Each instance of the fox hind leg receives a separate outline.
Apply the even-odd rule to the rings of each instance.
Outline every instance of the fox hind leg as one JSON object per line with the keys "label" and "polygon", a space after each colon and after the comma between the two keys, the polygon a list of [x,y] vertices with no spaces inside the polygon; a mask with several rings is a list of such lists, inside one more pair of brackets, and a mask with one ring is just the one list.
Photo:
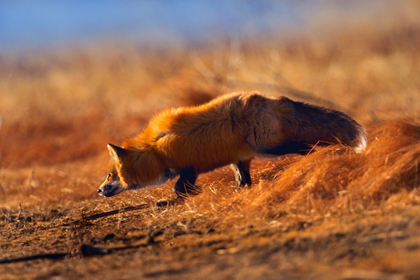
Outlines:
{"label": "fox hind leg", "polygon": [[183,169],[179,172],[180,176],[175,185],[174,190],[174,191],[178,198],[183,198],[189,195],[195,195],[201,192],[201,189],[197,186],[194,185],[196,181],[197,175],[195,170],[194,167],[190,167]]}
{"label": "fox hind leg", "polygon": [[238,163],[234,164],[231,165],[233,170],[235,174],[236,183],[237,187],[242,187],[246,185],[250,186],[253,184],[252,183],[249,170],[250,168],[250,164],[251,160],[247,160],[249,161],[239,161]]}

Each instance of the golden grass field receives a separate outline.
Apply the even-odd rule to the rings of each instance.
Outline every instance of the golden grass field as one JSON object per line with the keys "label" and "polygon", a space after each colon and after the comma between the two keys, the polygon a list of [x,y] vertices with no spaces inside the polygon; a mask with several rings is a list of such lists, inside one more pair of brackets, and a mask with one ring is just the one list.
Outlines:
{"label": "golden grass field", "polygon": [[[318,37],[293,38],[286,42],[259,40],[252,42],[221,40],[202,48],[179,46],[169,49],[152,49],[126,45],[70,49],[0,57],[0,261],[15,260],[0,265],[0,278],[9,279],[136,279],[141,278],[232,279],[420,279],[420,22],[408,16],[376,29],[373,23]],[[365,152],[358,154],[343,146],[320,148],[308,156],[293,155],[252,161],[251,174],[254,186],[236,190],[232,171],[225,167],[200,176],[197,183],[204,192],[177,204],[157,207],[157,202],[174,198],[172,191],[174,180],[159,187],[125,193],[109,198],[98,197],[96,190],[106,176],[108,159],[107,142],[119,144],[126,138],[139,132],[153,114],[164,108],[201,104],[215,96],[235,90],[256,91],[269,95],[285,95],[291,98],[341,110],[354,118],[368,130],[368,145]],[[97,218],[91,215],[125,208],[121,213]],[[39,256],[33,260],[16,259],[29,256]],[[419,6],[413,2],[409,15]]]}

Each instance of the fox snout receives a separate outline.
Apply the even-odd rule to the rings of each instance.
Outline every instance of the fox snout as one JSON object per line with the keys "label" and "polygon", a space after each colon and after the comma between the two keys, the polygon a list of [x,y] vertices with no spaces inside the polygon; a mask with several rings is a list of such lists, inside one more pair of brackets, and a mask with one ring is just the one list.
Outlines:
{"label": "fox snout", "polygon": [[108,197],[113,196],[123,191],[123,189],[121,186],[117,185],[118,186],[113,185],[109,184],[111,185],[106,185],[102,187],[101,187],[97,190],[98,194],[103,196]]}
{"label": "fox snout", "polygon": [[105,181],[100,187],[97,191],[99,195],[107,197],[113,196],[124,191],[125,190],[123,186],[122,187],[118,181],[113,181],[105,180]]}
{"label": "fox snout", "polygon": [[103,196],[108,197],[113,195],[113,189],[111,185],[107,185],[103,187],[102,187],[97,190],[98,194]]}

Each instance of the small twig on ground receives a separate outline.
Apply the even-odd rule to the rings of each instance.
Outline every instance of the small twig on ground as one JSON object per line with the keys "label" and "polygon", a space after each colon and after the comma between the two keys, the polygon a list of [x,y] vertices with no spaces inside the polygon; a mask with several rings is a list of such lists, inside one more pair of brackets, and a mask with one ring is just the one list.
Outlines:
{"label": "small twig on ground", "polygon": [[23,257],[17,258],[0,260],[0,264],[4,264],[20,262],[33,260],[40,259],[61,259],[65,257],[71,255],[68,253],[48,253],[46,254],[38,254],[30,256]]}
{"label": "small twig on ground", "polygon": [[[130,206],[115,210],[94,214],[89,216],[85,216],[80,219],[70,222],[62,224],[57,226],[45,228],[46,229],[57,227],[67,226],[79,224],[79,223],[97,219],[114,215],[127,212],[148,208],[148,204],[139,204],[141,205],[134,206]],[[178,203],[184,201],[181,199],[174,199],[176,200],[164,201],[159,202],[155,205],[158,207],[164,207]]]}
{"label": "small twig on ground", "polygon": [[123,208],[95,214],[88,216],[86,216],[81,219],[59,225],[58,227],[74,225],[81,223],[82,221],[84,222],[101,218],[114,215],[121,213],[138,210],[143,209],[148,207],[148,205],[146,204],[139,204],[141,205],[134,206],[130,206]]}
{"label": "small twig on ground", "polygon": [[[157,243],[151,236],[146,243],[139,244],[126,246],[106,248],[102,247],[97,247],[85,244],[81,245],[80,251],[82,252],[83,256],[102,255],[110,254],[118,251],[130,249],[135,249],[149,246]],[[30,256],[16,258],[0,260],[0,264],[6,264],[20,262],[33,260],[40,259],[51,259],[55,260],[64,258],[68,256],[72,256],[72,253],[48,253],[44,254],[37,254]]]}

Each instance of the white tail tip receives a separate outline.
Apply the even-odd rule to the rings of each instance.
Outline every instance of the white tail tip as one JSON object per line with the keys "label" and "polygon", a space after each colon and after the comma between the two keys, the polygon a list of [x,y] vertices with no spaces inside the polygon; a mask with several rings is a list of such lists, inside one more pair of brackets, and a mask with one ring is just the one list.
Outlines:
{"label": "white tail tip", "polygon": [[363,128],[362,127],[358,137],[359,143],[354,149],[355,152],[357,153],[361,153],[366,149],[367,143],[367,134]]}

